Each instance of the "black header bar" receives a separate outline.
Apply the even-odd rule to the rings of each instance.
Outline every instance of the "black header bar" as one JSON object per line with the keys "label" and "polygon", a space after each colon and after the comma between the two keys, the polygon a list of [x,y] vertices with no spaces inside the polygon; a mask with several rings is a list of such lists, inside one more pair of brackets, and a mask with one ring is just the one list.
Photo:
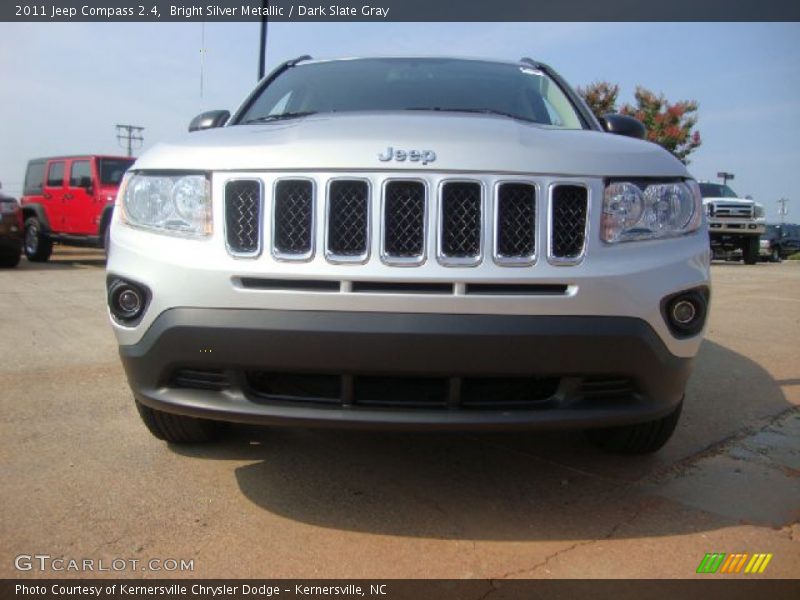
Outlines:
{"label": "black header bar", "polygon": [[227,22],[258,21],[265,17],[271,21],[288,22],[544,22],[556,21],[649,22],[655,21],[692,22],[800,21],[800,2],[789,0],[672,0],[660,2],[644,0],[559,0],[344,0],[322,1],[270,0],[265,11],[261,0],[28,0],[4,0],[0,5],[0,22],[175,22],[188,21]]}

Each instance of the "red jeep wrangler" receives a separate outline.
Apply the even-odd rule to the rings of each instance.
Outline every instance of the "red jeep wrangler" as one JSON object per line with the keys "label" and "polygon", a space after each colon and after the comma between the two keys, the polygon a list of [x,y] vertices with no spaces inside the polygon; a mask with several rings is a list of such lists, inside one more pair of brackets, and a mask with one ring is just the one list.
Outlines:
{"label": "red jeep wrangler", "polygon": [[49,259],[54,242],[70,245],[106,248],[110,219],[117,191],[123,176],[136,159],[127,157],[81,155],[34,159],[28,162],[21,202],[24,216],[24,251],[29,261],[44,262]]}

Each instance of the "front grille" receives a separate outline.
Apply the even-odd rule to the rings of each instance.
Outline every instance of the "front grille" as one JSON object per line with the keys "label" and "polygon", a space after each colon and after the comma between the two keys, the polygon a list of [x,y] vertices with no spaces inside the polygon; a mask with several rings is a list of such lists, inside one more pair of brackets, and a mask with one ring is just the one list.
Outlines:
{"label": "front grille", "polygon": [[342,259],[358,259],[366,257],[368,250],[369,187],[367,182],[362,180],[335,180],[330,183],[328,203],[328,227],[327,248],[330,256]]}
{"label": "front grille", "polygon": [[276,254],[289,258],[299,258],[309,256],[312,250],[313,228],[313,183],[309,180],[280,180],[275,187],[273,222],[273,246]]}
{"label": "front grille", "polygon": [[389,181],[385,187],[384,222],[384,255],[391,258],[421,258],[424,253],[426,208],[425,185],[417,181]]}
{"label": "front grille", "polygon": [[587,214],[587,189],[581,186],[571,185],[558,185],[552,191],[550,253],[552,258],[560,259],[566,262],[575,262],[580,259],[583,253],[585,241]]}
{"label": "front grille", "polygon": [[261,199],[261,183],[256,180],[235,180],[227,183],[225,187],[225,223],[227,244],[231,252],[235,254],[256,254],[260,249]]}
{"label": "front grille", "polygon": [[474,259],[479,257],[481,248],[481,222],[482,218],[481,195],[481,187],[480,183],[464,182],[445,183],[442,189],[441,205],[441,253],[443,257],[453,259]]}
{"label": "front grille", "polygon": [[499,259],[520,259],[531,258],[535,253],[535,235],[536,213],[535,206],[536,194],[534,185],[519,183],[507,183],[499,185],[497,198],[496,231],[496,254]]}
{"label": "front grille", "polygon": [[751,206],[718,204],[714,206],[713,216],[719,218],[753,218],[753,207]]}
{"label": "front grille", "polygon": [[[336,264],[378,262],[395,267],[423,265],[431,253],[437,263],[450,267],[477,267],[481,270],[499,267],[532,267],[544,248],[547,261],[556,265],[576,265],[583,259],[587,243],[590,181],[579,180],[554,183],[545,177],[474,174],[467,178],[425,173],[406,175],[395,172],[362,174],[358,172],[334,174],[300,173],[242,175],[224,183],[224,235],[230,255],[255,259],[261,255],[263,238],[269,241],[270,258],[286,261],[315,261],[319,245],[324,249],[320,259]],[[540,201],[538,191],[549,189],[549,201]],[[547,230],[545,243],[536,238]],[[370,259],[373,244],[379,256]]]}

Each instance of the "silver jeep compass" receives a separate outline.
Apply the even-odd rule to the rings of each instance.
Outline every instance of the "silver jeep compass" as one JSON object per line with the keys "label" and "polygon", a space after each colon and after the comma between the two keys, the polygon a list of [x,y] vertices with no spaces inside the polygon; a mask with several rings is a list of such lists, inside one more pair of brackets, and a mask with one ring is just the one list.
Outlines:
{"label": "silver jeep compass", "polygon": [[185,138],[155,146],[138,159],[120,187],[112,228],[107,282],[110,317],[141,418],[156,437],[173,443],[213,439],[221,421],[275,425],[463,429],[581,428],[601,447],[632,454],[660,449],[676,427],[693,358],[701,343],[709,303],[709,244],[699,188],[681,162],[657,145],[643,141],[642,123],[617,114],[596,119],[582,100],[550,67],[527,58],[516,62],[439,58],[374,58],[314,60],[304,57],[286,62],[259,83],[234,114],[214,110],[195,117]]}

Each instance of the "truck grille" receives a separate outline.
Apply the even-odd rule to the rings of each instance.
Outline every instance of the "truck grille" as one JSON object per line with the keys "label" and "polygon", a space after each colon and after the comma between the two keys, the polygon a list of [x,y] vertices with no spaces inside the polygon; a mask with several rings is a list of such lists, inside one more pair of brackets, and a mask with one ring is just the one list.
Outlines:
{"label": "truck grille", "polygon": [[[264,214],[271,215],[269,242],[271,254],[278,259],[288,261],[313,260],[317,254],[317,246],[321,245],[326,260],[333,263],[364,263],[370,260],[371,246],[380,252],[380,261],[395,266],[422,265],[432,253],[440,264],[453,267],[476,266],[487,258],[501,266],[531,266],[545,247],[547,261],[555,265],[574,265],[582,260],[586,250],[589,209],[589,183],[562,181],[551,185],[531,177],[504,181],[502,176],[480,175],[471,179],[449,178],[438,175],[422,175],[417,178],[379,174],[344,176],[299,174],[295,176],[234,178],[224,185],[225,237],[230,254],[256,258],[261,252],[262,228],[266,226]],[[549,203],[540,201],[539,194],[549,197]],[[543,244],[538,238],[546,232],[548,237]],[[264,190],[271,190],[269,197],[265,197]]]}
{"label": "truck grille", "polygon": [[327,248],[330,258],[341,261],[354,260],[363,260],[368,255],[369,185],[366,181],[337,179],[331,182],[329,187],[328,210]]}
{"label": "truck grille", "polygon": [[568,185],[561,185],[554,188],[552,194],[551,217],[551,239],[550,256],[562,262],[577,262],[583,254],[584,250],[587,216],[587,190],[584,186]]}
{"label": "truck grille", "polygon": [[712,210],[710,216],[718,218],[739,218],[752,219],[754,216],[752,206],[733,204],[712,204]]}
{"label": "truck grille", "polygon": [[276,255],[290,258],[307,257],[311,255],[313,240],[313,183],[309,180],[281,180],[276,183],[273,210],[273,249]]}
{"label": "truck grille", "polygon": [[225,229],[226,241],[229,249],[233,254],[252,255],[258,254],[260,250],[261,200],[261,183],[257,180],[235,180],[227,183],[225,187]]}

